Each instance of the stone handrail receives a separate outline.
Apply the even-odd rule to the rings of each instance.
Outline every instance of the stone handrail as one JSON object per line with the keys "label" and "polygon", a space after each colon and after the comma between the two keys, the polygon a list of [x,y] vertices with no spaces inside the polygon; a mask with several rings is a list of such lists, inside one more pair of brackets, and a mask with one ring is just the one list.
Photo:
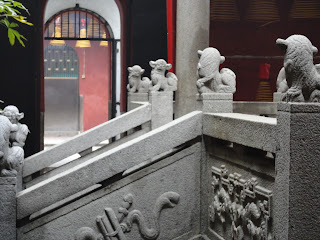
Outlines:
{"label": "stone handrail", "polygon": [[277,114],[277,102],[250,102],[238,101],[234,101],[233,104],[233,113],[253,114],[254,115],[272,116],[276,116]]}
{"label": "stone handrail", "polygon": [[240,144],[246,146],[255,148],[270,152],[275,153],[276,149],[276,131],[277,119],[273,118],[251,115],[235,113],[217,113],[213,114],[209,113],[205,113],[203,117],[203,134],[216,138]]}
{"label": "stone handrail", "polygon": [[109,139],[129,130],[133,128],[143,124],[151,120],[151,105],[148,103],[146,103],[141,106],[116,118],[95,127],[74,137],[67,141],[61,144],[55,146],[47,150],[42,151],[36,154],[31,156],[25,160],[23,172],[23,178],[43,169],[72,155],[86,150],[93,146],[98,144],[103,141]]}
{"label": "stone handrail", "polygon": [[[57,175],[41,182],[27,189],[22,191],[17,194],[17,218],[22,219],[38,211],[81,191],[93,185],[108,179],[133,167],[155,156],[187,142],[202,134],[202,112],[195,111],[165,125],[121,145],[99,155],[87,161]],[[126,124],[134,125],[135,124],[126,122]],[[142,108],[135,110],[140,111],[145,108]],[[113,131],[118,134],[120,131]]]}

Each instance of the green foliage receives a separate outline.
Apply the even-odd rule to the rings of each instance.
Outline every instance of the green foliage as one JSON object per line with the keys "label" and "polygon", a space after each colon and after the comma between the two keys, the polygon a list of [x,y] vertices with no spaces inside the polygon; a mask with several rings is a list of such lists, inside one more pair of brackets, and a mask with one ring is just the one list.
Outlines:
{"label": "green foliage", "polygon": [[8,30],[8,35],[9,41],[11,45],[14,45],[16,39],[18,40],[20,44],[24,47],[25,46],[23,41],[21,40],[27,40],[24,36],[20,34],[18,30],[15,29],[19,27],[19,26],[17,22],[13,22],[10,20],[14,20],[18,22],[32,26],[33,24],[27,21],[25,16],[21,15],[21,10],[22,10],[28,14],[30,15],[27,8],[24,7],[24,5],[17,1],[9,0],[0,1],[0,24],[7,28]]}

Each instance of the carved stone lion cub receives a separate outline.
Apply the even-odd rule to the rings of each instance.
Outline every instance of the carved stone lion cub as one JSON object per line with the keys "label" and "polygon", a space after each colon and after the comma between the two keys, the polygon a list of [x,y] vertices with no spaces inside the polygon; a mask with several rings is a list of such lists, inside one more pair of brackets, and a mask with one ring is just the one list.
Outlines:
{"label": "carved stone lion cub", "polygon": [[146,71],[137,65],[132,66],[134,67],[128,67],[129,74],[128,79],[129,84],[127,86],[127,90],[132,93],[138,92],[141,93],[146,93],[148,92],[150,87],[152,87],[152,83],[151,82],[147,77],[141,78],[142,74]]}
{"label": "carved stone lion cub", "polygon": [[166,71],[171,69],[172,65],[167,63],[164,59],[159,59],[155,61],[150,61],[149,63],[152,68],[151,75],[151,79],[153,86],[150,90],[151,91],[157,91],[161,90],[166,91],[176,91],[177,89],[177,83],[178,79],[174,73],[169,72],[165,75]]}
{"label": "carved stone lion cub", "polygon": [[215,48],[210,47],[203,50],[203,51],[199,50],[198,53],[199,60],[197,68],[197,79],[198,79],[196,84],[198,88],[199,93],[208,93],[212,92],[219,93],[234,93],[236,90],[236,77],[235,73],[231,70],[227,68],[222,68],[219,72],[219,66],[225,61],[225,57],[221,55],[219,51]]}
{"label": "carved stone lion cub", "polygon": [[314,46],[312,44],[308,38],[302,35],[292,35],[285,40],[280,38],[276,40],[276,44],[285,52],[284,61],[284,68],[285,74],[282,78],[282,83],[286,82],[289,88],[283,96],[282,100],[289,102],[319,102],[320,98],[320,75],[317,69],[318,65],[313,65],[313,57],[319,50]]}

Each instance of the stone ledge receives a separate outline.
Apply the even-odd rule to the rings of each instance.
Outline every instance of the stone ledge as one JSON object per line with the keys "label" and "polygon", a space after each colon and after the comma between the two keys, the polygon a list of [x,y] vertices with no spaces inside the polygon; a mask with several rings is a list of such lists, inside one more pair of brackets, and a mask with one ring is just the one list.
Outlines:
{"label": "stone ledge", "polygon": [[151,91],[150,90],[149,95],[156,96],[173,96],[173,91]]}
{"label": "stone ledge", "polygon": [[197,94],[197,100],[228,100],[232,101],[233,99],[233,94],[231,93],[204,93],[200,94]]}
{"label": "stone ledge", "polygon": [[134,93],[128,92],[128,96],[144,96],[149,94],[147,93],[141,93],[137,92],[139,93]]}
{"label": "stone ledge", "polygon": [[16,181],[16,177],[0,177],[0,185],[16,185],[17,179]]}
{"label": "stone ledge", "polygon": [[320,104],[318,103],[294,103],[290,102],[286,103],[284,102],[280,102],[282,103],[278,103],[278,112],[282,112],[297,113],[320,113]]}

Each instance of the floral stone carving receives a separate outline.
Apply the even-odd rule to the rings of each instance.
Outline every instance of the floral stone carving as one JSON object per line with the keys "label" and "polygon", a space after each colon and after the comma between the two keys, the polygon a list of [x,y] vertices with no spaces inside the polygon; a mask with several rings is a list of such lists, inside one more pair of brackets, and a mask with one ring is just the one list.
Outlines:
{"label": "floral stone carving", "polygon": [[146,77],[142,78],[142,74],[146,71],[137,65],[135,65],[131,67],[128,67],[129,74],[128,79],[129,84],[127,86],[127,90],[132,93],[138,92],[141,93],[147,93],[152,86],[151,80]]}
{"label": "floral stone carving", "polygon": [[244,239],[245,235],[250,236],[250,239],[267,240],[272,240],[272,235],[270,231],[271,219],[271,210],[272,192],[269,190],[259,186],[256,178],[252,178],[248,180],[243,179],[239,173],[228,174],[228,171],[223,164],[220,168],[212,167],[212,180],[211,184],[212,188],[212,199],[209,208],[210,222],[219,222],[226,225],[231,220],[231,227],[232,239],[240,240]]}
{"label": "floral stone carving", "polygon": [[22,147],[25,145],[25,141],[28,133],[29,132],[28,127],[24,124],[20,124],[19,120],[23,118],[24,114],[19,112],[19,110],[14,106],[11,105],[6,107],[3,111],[0,111],[0,176],[5,177],[16,177],[23,164],[24,156],[24,151]]}
{"label": "floral stone carving", "polygon": [[222,68],[219,72],[219,66],[225,61],[225,57],[221,55],[219,51],[214,48],[210,47],[203,50],[203,51],[199,50],[198,53],[199,61],[197,67],[197,83],[196,83],[199,93],[234,93],[236,90],[236,77],[235,73],[231,70],[227,68]]}
{"label": "floral stone carving", "polygon": [[[133,203],[133,194],[127,194],[123,199],[121,206],[118,210],[119,215],[117,217],[114,211],[110,208],[105,208],[105,217],[101,216],[97,216],[96,220],[100,233],[98,234],[92,229],[88,227],[83,227],[77,230],[75,234],[75,240],[108,240],[115,236],[120,240],[127,240],[125,233],[130,232],[132,228],[134,222],[138,225],[140,233],[143,239],[148,239],[150,240],[157,239],[160,233],[159,220],[161,211],[165,208],[174,208],[178,203],[180,197],[178,193],[172,192],[166,192],[157,198],[152,214],[152,221],[147,221],[142,213],[138,210],[129,210]],[[153,226],[148,228],[147,222],[152,222]]]}
{"label": "floral stone carving", "polygon": [[168,72],[165,76],[165,72],[171,69],[172,65],[168,63],[164,60],[163,59],[159,59],[155,61],[150,61],[149,63],[152,68],[151,75],[151,79],[153,86],[150,90],[151,91],[161,91],[159,90],[168,91],[176,91],[177,89],[177,85],[178,79],[174,73]]}
{"label": "floral stone carving", "polygon": [[279,87],[281,83],[285,84],[284,79],[289,87],[282,99],[283,101],[292,102],[320,102],[320,75],[318,70],[319,66],[313,64],[313,57],[319,50],[314,46],[312,44],[308,38],[302,35],[292,35],[285,40],[283,39],[277,39],[276,44],[285,52],[284,61],[284,70],[285,74],[282,73],[282,76],[279,80]]}

